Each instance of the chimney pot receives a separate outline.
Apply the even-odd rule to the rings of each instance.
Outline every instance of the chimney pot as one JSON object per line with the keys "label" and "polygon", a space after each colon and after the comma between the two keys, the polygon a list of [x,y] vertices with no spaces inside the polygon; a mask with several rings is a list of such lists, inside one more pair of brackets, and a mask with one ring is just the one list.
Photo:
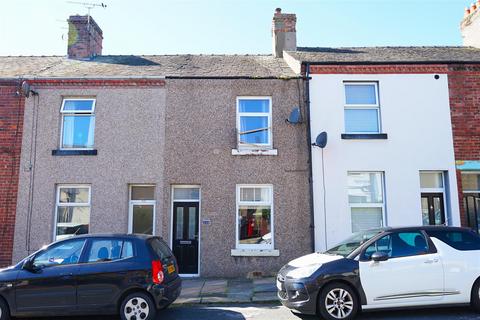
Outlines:
{"label": "chimney pot", "polygon": [[276,10],[275,10],[277,14],[281,14],[281,10],[283,9],[279,8],[276,8]]}
{"label": "chimney pot", "polygon": [[68,58],[77,59],[89,59],[102,54],[103,33],[101,29],[92,17],[87,15],[86,16],[74,15],[67,20],[69,25],[68,40],[68,49],[67,47]]}

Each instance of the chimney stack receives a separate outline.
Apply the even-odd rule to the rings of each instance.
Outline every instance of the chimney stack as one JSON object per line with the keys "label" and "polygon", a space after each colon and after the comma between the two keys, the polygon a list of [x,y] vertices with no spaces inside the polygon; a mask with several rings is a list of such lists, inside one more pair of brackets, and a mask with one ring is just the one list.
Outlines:
{"label": "chimney stack", "polygon": [[283,58],[283,51],[294,51],[297,49],[296,38],[296,14],[285,14],[281,12],[281,8],[277,8],[274,14],[272,24],[273,55],[278,58]]}
{"label": "chimney stack", "polygon": [[89,59],[102,54],[102,50],[103,32],[91,16],[87,15],[86,16],[74,15],[69,17],[68,22],[69,26],[68,39],[68,58],[75,59]]}
{"label": "chimney stack", "polygon": [[473,47],[480,48],[480,1],[476,1],[476,3],[472,3],[470,7],[465,8],[465,14],[460,26],[464,46],[469,46]]}

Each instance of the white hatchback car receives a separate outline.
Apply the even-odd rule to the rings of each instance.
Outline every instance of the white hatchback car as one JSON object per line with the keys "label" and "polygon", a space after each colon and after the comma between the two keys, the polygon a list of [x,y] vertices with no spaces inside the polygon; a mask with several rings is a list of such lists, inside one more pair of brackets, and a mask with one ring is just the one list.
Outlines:
{"label": "white hatchback car", "polygon": [[314,253],[291,261],[280,270],[277,277],[278,296],[283,305],[297,312],[305,314],[317,314],[327,320],[352,319],[361,310],[443,305],[470,304],[480,312],[480,237],[471,230],[463,228],[436,226],[419,227],[387,228],[371,230],[357,234],[324,253]]}

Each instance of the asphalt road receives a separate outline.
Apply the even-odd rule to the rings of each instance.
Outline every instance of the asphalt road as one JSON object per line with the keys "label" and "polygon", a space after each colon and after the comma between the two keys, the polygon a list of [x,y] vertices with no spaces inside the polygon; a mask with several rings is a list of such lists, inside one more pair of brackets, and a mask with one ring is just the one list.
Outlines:
{"label": "asphalt road", "polygon": [[[256,304],[254,305],[230,305],[208,306],[176,306],[160,312],[157,318],[159,320],[254,320],[313,320],[318,318],[309,316],[299,317],[293,314],[288,309],[276,305],[268,304],[262,305]],[[477,314],[467,307],[463,308],[439,308],[424,310],[398,311],[378,312],[367,312],[363,313],[356,318],[359,320],[425,320],[429,319],[442,320],[480,320],[480,314]],[[119,317],[93,317],[83,317],[55,318],[58,320],[115,320]],[[34,320],[41,320],[40,317]]]}

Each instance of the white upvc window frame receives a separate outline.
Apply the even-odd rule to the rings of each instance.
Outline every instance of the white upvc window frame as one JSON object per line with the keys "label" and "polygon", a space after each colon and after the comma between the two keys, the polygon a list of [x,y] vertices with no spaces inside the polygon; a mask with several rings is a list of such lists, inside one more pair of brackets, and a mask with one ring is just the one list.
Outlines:
{"label": "white upvc window frame", "polygon": [[[237,134],[237,146],[238,150],[268,150],[273,149],[273,141],[272,118],[272,96],[238,96],[236,99],[236,120],[237,126],[236,130]],[[267,130],[268,136],[268,143],[254,144],[246,144],[240,142],[240,117],[254,117],[256,116],[264,117],[267,116],[268,118],[268,126]],[[269,100],[269,112],[240,112],[240,100]]]}
{"label": "white upvc window frame", "polygon": [[[385,179],[385,171],[375,171],[369,170],[371,171],[347,171],[347,200],[349,212],[349,217],[351,222],[350,225],[352,225],[352,208],[382,208],[382,219],[380,227],[384,227],[387,226],[386,208],[385,203],[386,205]],[[353,174],[370,174],[375,172],[375,174],[380,173],[381,175],[381,183],[382,199],[382,203],[350,203],[349,198],[348,191],[349,187],[348,182],[348,175]]]}
{"label": "white upvc window frame", "polygon": [[[344,103],[344,125],[345,133],[350,134],[375,134],[382,133],[381,111],[380,108],[379,86],[379,82],[373,81],[343,81]],[[350,132],[352,131],[347,131],[346,120],[346,110],[377,110],[377,116],[378,132],[363,131],[365,132],[356,131]],[[356,85],[374,85],[375,89],[375,93],[376,103],[374,104],[348,104],[347,102],[346,85],[350,86],[351,85],[355,86]]]}
{"label": "white upvc window frame", "polygon": [[[53,235],[53,240],[55,241],[57,237],[58,212],[58,207],[90,207],[89,228],[90,233],[91,219],[90,221],[91,215],[91,185],[87,184],[56,184],[56,194],[54,222]],[[88,188],[88,203],[60,203],[60,188]]]}
{"label": "white upvc window frame", "polygon": [[[273,196],[274,196],[272,184],[236,184],[236,210],[235,214],[236,220],[235,227],[236,225],[235,241],[237,250],[273,250],[275,245],[274,228],[274,201]],[[240,219],[239,212],[239,208],[241,205],[252,206],[270,206],[271,213],[270,216],[270,227],[272,239],[271,244],[240,244],[239,233],[239,225]],[[240,201],[240,190],[243,188],[268,188],[270,193],[270,201]]]}
{"label": "white upvc window frame", "polygon": [[[60,145],[60,150],[93,150],[95,147],[75,148],[64,147],[63,142],[64,124],[64,120],[65,116],[74,116],[78,117],[87,116],[93,116],[93,123],[94,127],[93,131],[93,135],[95,135],[95,116],[96,98],[88,97],[69,97],[67,98],[63,98],[61,107],[60,111],[61,117],[61,125],[59,147]],[[92,101],[92,110],[64,110],[65,102],[68,101]]]}
{"label": "white upvc window frame", "polygon": [[128,224],[128,234],[133,234],[133,209],[134,205],[153,205],[152,236],[156,236],[156,199],[150,200],[132,200],[132,187],[154,187],[154,198],[156,191],[156,184],[129,184],[129,201]]}

